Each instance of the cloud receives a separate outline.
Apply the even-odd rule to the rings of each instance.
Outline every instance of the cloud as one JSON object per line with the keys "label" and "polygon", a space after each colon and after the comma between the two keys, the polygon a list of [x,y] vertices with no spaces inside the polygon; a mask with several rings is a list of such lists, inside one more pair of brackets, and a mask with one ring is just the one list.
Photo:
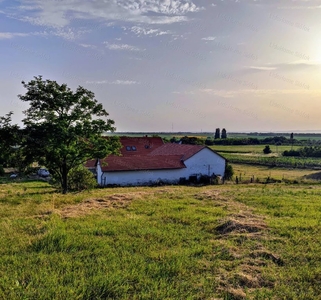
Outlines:
{"label": "cloud", "polygon": [[133,26],[129,28],[123,27],[121,27],[125,30],[128,30],[140,37],[141,36],[159,36],[171,34],[171,31],[167,30],[168,31],[163,31],[159,29],[147,28],[142,27],[138,26]]}
{"label": "cloud", "polygon": [[253,70],[265,71],[269,71],[277,69],[276,68],[276,67],[260,66],[252,66],[248,67],[245,67]]}
{"label": "cloud", "polygon": [[85,48],[96,49],[97,47],[98,46],[87,44],[78,44],[81,46]]}
{"label": "cloud", "polygon": [[0,32],[0,40],[3,39],[11,39],[15,37],[25,37],[31,34],[25,33],[21,33],[5,32]]}
{"label": "cloud", "polygon": [[211,95],[218,96],[224,98],[234,98],[235,94],[235,91],[220,90],[212,89],[201,89],[200,91]]}
{"label": "cloud", "polygon": [[200,89],[199,91],[203,93],[206,93],[212,95],[218,96],[224,98],[234,98],[238,96],[245,95],[254,95],[257,97],[267,96],[286,95],[310,95],[312,96],[321,95],[321,90],[297,89],[251,89],[229,90],[221,90],[213,89],[207,88],[209,89]]}
{"label": "cloud", "polygon": [[321,7],[321,5],[306,6],[300,5],[298,6],[279,6],[276,8],[281,9],[288,9],[292,10],[299,9],[320,9]]}
{"label": "cloud", "polygon": [[207,41],[212,41],[216,39],[216,37],[210,36],[209,37],[205,37],[201,39]]}
{"label": "cloud", "polygon": [[113,50],[128,51],[144,51],[144,50],[134,46],[126,44],[111,44],[108,42],[104,42],[104,43],[109,50]]}
{"label": "cloud", "polygon": [[195,4],[190,0],[124,0],[102,1],[68,0],[59,1],[55,0],[21,0],[21,5],[11,10],[7,9],[6,14],[12,17],[31,23],[35,25],[46,26],[54,28],[64,27],[69,25],[76,20],[92,20],[100,22],[120,21],[146,23],[151,24],[169,24],[188,20],[186,14],[191,13],[195,13],[203,9]]}
{"label": "cloud", "polygon": [[252,72],[261,71],[271,71],[275,70],[282,71],[291,71],[308,69],[315,68],[320,68],[321,64],[321,62],[319,61],[315,61],[297,60],[299,61],[285,62],[287,63],[270,64],[266,64],[259,66],[248,66],[244,68],[244,71]]}
{"label": "cloud", "polygon": [[81,36],[85,31],[73,30],[75,29],[70,28],[62,29],[64,28],[59,28],[54,31],[50,31],[50,32],[52,35],[60,37],[67,40],[74,40]]}
{"label": "cloud", "polygon": [[120,85],[131,85],[140,84],[139,82],[130,80],[115,80],[113,81],[103,80],[101,81],[86,81],[87,84],[103,84]]}

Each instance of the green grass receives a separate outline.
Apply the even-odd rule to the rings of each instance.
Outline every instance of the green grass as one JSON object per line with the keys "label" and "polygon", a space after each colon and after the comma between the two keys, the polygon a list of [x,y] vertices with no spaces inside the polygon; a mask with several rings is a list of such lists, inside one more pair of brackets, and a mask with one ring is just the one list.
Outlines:
{"label": "green grass", "polygon": [[273,156],[269,155],[248,155],[240,154],[222,153],[222,156],[226,158],[229,162],[233,163],[244,164],[258,165],[274,167],[294,168],[307,169],[321,169],[321,158],[316,158],[294,157]]}
{"label": "green grass", "polygon": [[[320,187],[296,187],[292,186],[286,187],[265,186],[261,188],[247,189],[232,193],[237,200],[249,206],[254,208],[255,212],[266,216],[268,224],[271,229],[271,235],[276,238],[268,243],[268,247],[273,251],[278,251],[284,261],[284,267],[278,268],[276,276],[278,283],[273,293],[276,299],[319,299],[321,292],[320,278],[321,270],[321,203],[320,199],[321,193]],[[277,270],[265,270],[270,273]]]}
{"label": "green grass", "polygon": [[20,182],[0,185],[0,299],[243,299],[317,299],[321,293],[320,277],[321,271],[321,187],[317,185],[233,185],[198,187],[184,187],[176,186],[102,189],[67,195],[56,194],[53,188],[44,182]]}
{"label": "green grass", "polygon": [[313,177],[321,179],[320,171],[315,171],[306,169],[290,168],[281,168],[265,166],[254,165],[234,164],[233,162],[234,177],[237,176],[243,182],[250,182],[251,178],[253,178],[255,183],[256,180],[263,182],[267,180],[267,178],[272,178],[276,180],[291,181],[304,182],[317,183],[319,182],[312,179],[308,179]]}
{"label": "green grass", "polygon": [[[263,151],[265,145],[213,145],[215,146],[210,146],[210,148],[218,152],[223,153],[243,153],[264,154]],[[279,155],[286,150],[291,150],[292,146],[284,145],[277,146],[273,145],[269,145],[271,149],[275,155],[277,154]],[[301,147],[297,146],[293,146],[293,149],[296,150]]]}

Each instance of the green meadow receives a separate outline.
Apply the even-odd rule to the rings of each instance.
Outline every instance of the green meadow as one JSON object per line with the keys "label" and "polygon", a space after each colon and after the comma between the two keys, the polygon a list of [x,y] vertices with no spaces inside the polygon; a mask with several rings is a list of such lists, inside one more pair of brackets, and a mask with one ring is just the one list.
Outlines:
{"label": "green meadow", "polygon": [[[0,299],[209,299],[319,299],[321,291],[321,185],[316,180],[300,181],[307,172],[293,171],[290,177],[298,179],[298,184],[237,184],[228,181],[225,185],[199,186],[171,186],[98,189],[66,195],[59,194],[46,182],[30,181],[1,183],[0,188]],[[234,165],[236,171],[254,173],[263,178],[268,170],[261,167]]]}

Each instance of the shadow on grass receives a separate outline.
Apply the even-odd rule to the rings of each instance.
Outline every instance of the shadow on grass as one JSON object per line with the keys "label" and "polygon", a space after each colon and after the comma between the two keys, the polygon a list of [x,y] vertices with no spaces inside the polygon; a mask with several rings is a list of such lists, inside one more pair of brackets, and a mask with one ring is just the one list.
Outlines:
{"label": "shadow on grass", "polygon": [[307,179],[320,180],[321,180],[321,172],[316,172],[318,173],[315,173],[303,176],[303,178]]}

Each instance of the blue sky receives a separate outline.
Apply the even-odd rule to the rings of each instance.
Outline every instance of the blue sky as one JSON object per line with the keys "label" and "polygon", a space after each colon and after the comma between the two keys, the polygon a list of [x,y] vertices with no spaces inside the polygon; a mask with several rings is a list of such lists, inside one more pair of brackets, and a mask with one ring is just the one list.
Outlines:
{"label": "blue sky", "polygon": [[213,131],[218,127],[233,131],[272,131],[321,130],[321,34],[321,0],[147,0],[24,0],[14,1],[0,0],[0,63],[1,115],[14,110],[14,121],[19,122],[23,117],[22,111],[28,107],[16,95],[25,93],[21,81],[28,81],[38,75],[62,83],[66,83],[74,90],[79,84],[94,92],[98,101],[102,103],[116,123],[117,131]]}

